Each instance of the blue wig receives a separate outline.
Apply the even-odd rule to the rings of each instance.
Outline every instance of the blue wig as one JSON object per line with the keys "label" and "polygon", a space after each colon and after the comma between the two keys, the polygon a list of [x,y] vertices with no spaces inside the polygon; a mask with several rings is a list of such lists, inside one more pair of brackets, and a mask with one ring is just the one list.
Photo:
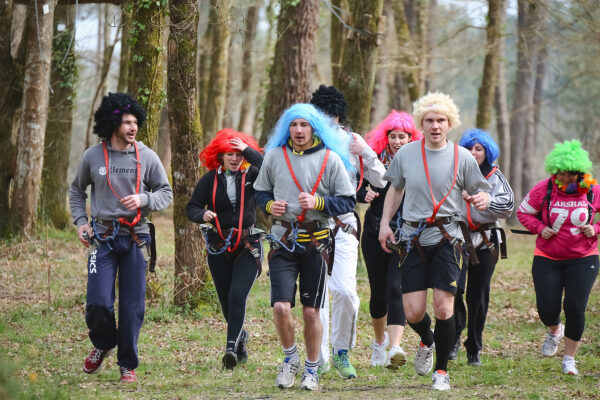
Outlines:
{"label": "blue wig", "polygon": [[289,126],[294,119],[302,118],[309,122],[314,131],[313,134],[319,137],[326,147],[338,154],[343,162],[346,169],[352,172],[356,172],[350,161],[349,145],[351,138],[349,135],[343,135],[338,132],[338,126],[326,115],[310,104],[305,104],[299,103],[288,108],[278,120],[271,134],[265,147],[265,154],[271,150],[286,144],[290,136]]}
{"label": "blue wig", "polygon": [[500,151],[498,146],[488,132],[482,130],[476,129],[471,129],[464,132],[459,142],[460,146],[470,149],[477,143],[481,144],[485,150],[486,154],[486,159],[491,166],[494,161],[498,158]]}

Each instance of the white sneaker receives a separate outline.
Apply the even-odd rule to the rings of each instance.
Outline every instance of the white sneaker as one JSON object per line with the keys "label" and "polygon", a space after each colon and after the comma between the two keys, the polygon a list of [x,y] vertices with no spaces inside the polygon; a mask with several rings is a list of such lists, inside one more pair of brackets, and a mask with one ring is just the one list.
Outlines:
{"label": "white sneaker", "polygon": [[405,364],[406,360],[406,355],[402,347],[398,346],[393,346],[389,351],[387,361],[385,367],[392,370],[396,370],[399,367]]}
{"label": "white sneaker", "polygon": [[319,389],[319,377],[317,373],[312,373],[308,371],[305,369],[303,373],[300,385],[300,389],[302,389],[314,391]]}
{"label": "white sneaker", "polygon": [[284,362],[280,364],[277,370],[276,382],[276,386],[283,388],[288,388],[293,386],[295,381],[295,377],[298,373],[300,365],[300,360],[295,361],[289,360],[288,362]]}
{"label": "white sneaker", "polygon": [[550,333],[550,331],[546,334],[546,338],[542,346],[542,351],[541,349],[543,355],[549,357],[555,355],[558,349],[558,345],[560,341],[564,336],[564,325],[560,323],[558,335],[554,335]]}
{"label": "white sneaker", "polygon": [[431,388],[432,390],[436,390],[443,391],[448,390],[451,388],[448,375],[446,371],[438,370],[432,374],[432,383],[433,381]]}
{"label": "white sneaker", "polygon": [[570,375],[578,375],[578,371],[576,367],[576,362],[573,357],[569,359],[563,359],[562,364],[562,368],[564,373]]}
{"label": "white sneaker", "polygon": [[374,339],[371,346],[372,349],[371,364],[372,367],[377,367],[384,366],[386,362],[386,350],[389,343],[389,338],[387,332],[385,332],[385,336],[383,344],[377,344]]}
{"label": "white sneaker", "polygon": [[435,349],[435,343],[430,347],[425,346],[424,344],[420,343],[418,346],[414,361],[415,372],[419,375],[423,376],[428,374],[432,370],[433,366],[433,353]]}

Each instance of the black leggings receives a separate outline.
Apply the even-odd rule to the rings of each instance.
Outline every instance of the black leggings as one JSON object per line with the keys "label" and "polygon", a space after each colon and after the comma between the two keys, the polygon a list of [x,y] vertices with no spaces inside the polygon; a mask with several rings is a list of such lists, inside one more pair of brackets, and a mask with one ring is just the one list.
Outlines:
{"label": "black leggings", "polygon": [[247,297],[258,275],[258,268],[254,258],[246,248],[236,250],[233,254],[208,255],[208,264],[213,279],[223,314],[227,323],[227,350],[234,350],[241,335],[245,317]]}
{"label": "black leggings", "polygon": [[582,258],[567,260],[554,260],[540,256],[535,256],[533,260],[532,269],[533,280],[535,289],[538,312],[541,320],[546,326],[554,326],[560,323],[561,300],[564,288],[564,298],[563,307],[565,314],[565,337],[575,341],[580,341],[582,336],[585,324],[585,311],[591,290],[598,273],[599,263],[598,254]]}
{"label": "black leggings", "polygon": [[381,249],[377,233],[366,231],[362,234],[361,246],[368,274],[371,295],[369,305],[371,317],[375,319],[382,318],[387,314],[387,324],[405,326],[406,320],[402,299],[402,287],[401,274],[399,266],[399,255],[395,251],[391,254],[387,253]]}
{"label": "black leggings", "polygon": [[[459,339],[464,328],[468,326],[465,347],[469,353],[474,353],[479,352],[482,348],[482,334],[485,324],[489,304],[490,282],[496,266],[496,261],[488,248],[476,250],[480,264],[476,265],[468,264],[468,266],[463,266],[457,292],[454,303],[454,312],[456,320],[456,339]],[[465,279],[466,281],[466,309],[463,299]]]}

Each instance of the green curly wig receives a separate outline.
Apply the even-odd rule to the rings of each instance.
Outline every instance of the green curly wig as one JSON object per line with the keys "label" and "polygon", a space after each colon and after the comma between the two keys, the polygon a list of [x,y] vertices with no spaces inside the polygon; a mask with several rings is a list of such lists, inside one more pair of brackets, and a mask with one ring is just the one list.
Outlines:
{"label": "green curly wig", "polygon": [[550,174],[555,174],[560,171],[573,171],[585,173],[590,172],[592,168],[592,163],[589,158],[588,152],[582,148],[581,142],[578,140],[571,140],[555,144],[554,149],[545,157],[545,171]]}

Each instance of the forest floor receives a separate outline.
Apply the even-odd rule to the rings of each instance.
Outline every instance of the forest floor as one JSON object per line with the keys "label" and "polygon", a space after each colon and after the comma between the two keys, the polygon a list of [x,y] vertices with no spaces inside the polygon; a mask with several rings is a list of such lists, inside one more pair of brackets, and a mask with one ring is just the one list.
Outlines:
{"label": "forest floor", "polygon": [[[145,322],[139,338],[140,367],[136,370],[139,380],[136,384],[120,384],[116,357],[107,358],[104,371],[96,375],[87,375],[81,371],[83,360],[91,349],[84,320],[86,282],[85,251],[76,238],[75,230],[44,230],[33,240],[19,243],[11,242],[0,243],[0,399],[94,399],[320,398],[336,399],[357,398],[476,398],[563,399],[600,397],[600,340],[596,335],[600,330],[600,286],[597,281],[588,304],[586,327],[581,348],[577,357],[580,376],[565,376],[561,370],[563,343],[555,357],[541,357],[540,349],[546,332],[537,314],[530,270],[535,237],[508,234],[509,258],[498,263],[493,280],[489,314],[484,334],[483,367],[468,367],[464,348],[449,366],[452,391],[443,393],[430,391],[431,378],[416,375],[411,364],[418,339],[408,326],[402,343],[410,361],[396,371],[370,367],[372,333],[368,309],[369,287],[364,266],[358,269],[358,288],[361,301],[358,322],[357,346],[350,353],[359,378],[343,382],[333,370],[322,378],[319,393],[302,392],[296,387],[283,391],[274,386],[276,369],[283,356],[272,321],[268,277],[264,272],[255,284],[249,297],[246,326],[250,334],[248,363],[231,371],[221,369],[226,327],[217,305],[203,307],[199,310],[182,310],[172,306],[173,288],[173,230],[170,218],[160,215],[156,217],[159,256],[157,272],[149,277],[149,292]],[[301,358],[305,354],[302,336],[300,307],[295,307],[294,313]]]}

